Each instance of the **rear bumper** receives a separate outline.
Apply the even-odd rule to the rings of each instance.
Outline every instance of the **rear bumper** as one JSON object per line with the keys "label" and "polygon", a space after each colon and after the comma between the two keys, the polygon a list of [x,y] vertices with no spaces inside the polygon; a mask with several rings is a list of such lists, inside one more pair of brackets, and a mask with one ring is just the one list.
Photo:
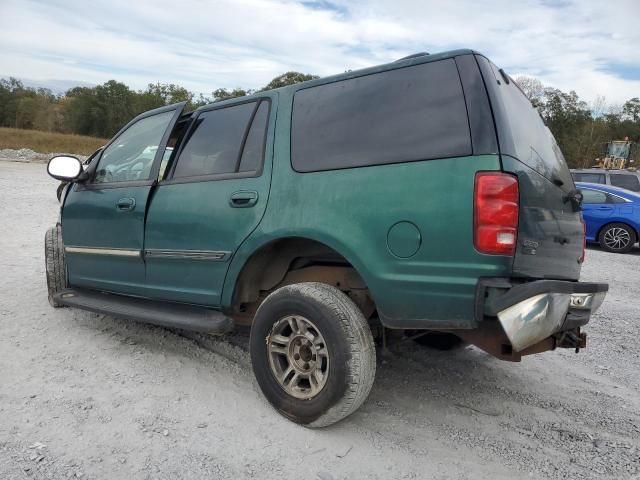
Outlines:
{"label": "rear bumper", "polygon": [[502,279],[483,279],[479,286],[479,302],[484,316],[497,317],[515,352],[519,352],[547,338],[556,333],[574,329],[588,323],[590,316],[601,306],[609,286],[603,283],[590,283],[550,280],[541,280],[524,283],[515,283]]}

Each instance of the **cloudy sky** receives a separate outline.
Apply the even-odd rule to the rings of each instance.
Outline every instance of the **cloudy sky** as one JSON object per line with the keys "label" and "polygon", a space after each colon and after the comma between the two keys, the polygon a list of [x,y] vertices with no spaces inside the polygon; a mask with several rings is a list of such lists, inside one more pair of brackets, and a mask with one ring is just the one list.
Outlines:
{"label": "cloudy sky", "polygon": [[449,1],[413,0],[173,0],[0,0],[0,75],[33,80],[68,80],[96,84],[114,78],[138,89],[152,82],[178,83],[194,91],[208,93],[219,87],[259,88],[281,72],[295,70],[322,76],[387,62],[418,51],[436,52],[467,47],[479,50],[513,75],[526,74],[540,78],[545,83],[568,91],[573,89],[589,102],[603,94],[609,103],[621,103],[640,94],[640,0],[471,0]]}

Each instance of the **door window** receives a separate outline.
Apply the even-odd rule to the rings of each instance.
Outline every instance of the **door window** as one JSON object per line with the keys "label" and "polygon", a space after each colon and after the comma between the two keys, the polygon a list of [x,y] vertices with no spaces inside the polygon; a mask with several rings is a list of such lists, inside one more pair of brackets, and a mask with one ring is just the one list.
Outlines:
{"label": "door window", "polygon": [[638,177],[634,174],[610,174],[610,181],[612,185],[629,190],[634,191],[640,191],[640,183]]}
{"label": "door window", "polygon": [[95,183],[106,183],[145,180],[149,178],[156,152],[166,130],[174,115],[175,111],[168,111],[140,119],[119,135],[104,151],[99,161],[93,181]]}
{"label": "door window", "polygon": [[581,191],[583,195],[583,204],[602,204],[607,203],[607,196],[605,193],[597,191],[583,189]]}
{"label": "door window", "polygon": [[583,204],[614,204],[627,203],[624,199],[620,197],[606,193],[598,191],[583,189],[581,191],[583,195]]}
{"label": "door window", "polygon": [[[257,171],[262,160],[269,105],[268,101],[262,101],[259,106],[253,102],[203,112],[197,117],[184,147],[179,156],[172,178],[219,175],[240,172]],[[249,124],[254,118],[250,129]]]}
{"label": "door window", "polygon": [[239,172],[245,172],[256,171],[260,168],[264,154],[265,137],[269,110],[269,102],[262,102],[256,113],[246,140],[241,159],[239,168]]}

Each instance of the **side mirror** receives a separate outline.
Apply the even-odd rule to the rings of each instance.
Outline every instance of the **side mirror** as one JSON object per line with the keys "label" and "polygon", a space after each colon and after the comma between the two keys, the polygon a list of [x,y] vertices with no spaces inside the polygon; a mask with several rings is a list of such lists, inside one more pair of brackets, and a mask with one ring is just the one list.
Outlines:
{"label": "side mirror", "polygon": [[50,159],[47,166],[47,171],[50,176],[56,179],[70,182],[78,179],[82,175],[83,171],[82,163],[78,158],[71,156],[57,156]]}

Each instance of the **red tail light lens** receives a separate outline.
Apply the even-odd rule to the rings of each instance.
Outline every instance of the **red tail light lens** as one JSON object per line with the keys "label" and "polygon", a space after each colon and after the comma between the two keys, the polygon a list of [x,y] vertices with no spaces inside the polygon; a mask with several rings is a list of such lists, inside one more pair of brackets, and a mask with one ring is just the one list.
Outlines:
{"label": "red tail light lens", "polygon": [[582,224],[583,230],[583,234],[582,251],[581,255],[578,260],[578,263],[583,263],[585,259],[586,247],[586,225],[583,218],[581,213],[580,218],[580,220]]}
{"label": "red tail light lens", "polygon": [[474,196],[474,243],[476,250],[482,253],[497,255],[514,255],[516,247],[519,205],[519,192],[518,181],[516,177],[502,172],[481,172],[476,174]]}

